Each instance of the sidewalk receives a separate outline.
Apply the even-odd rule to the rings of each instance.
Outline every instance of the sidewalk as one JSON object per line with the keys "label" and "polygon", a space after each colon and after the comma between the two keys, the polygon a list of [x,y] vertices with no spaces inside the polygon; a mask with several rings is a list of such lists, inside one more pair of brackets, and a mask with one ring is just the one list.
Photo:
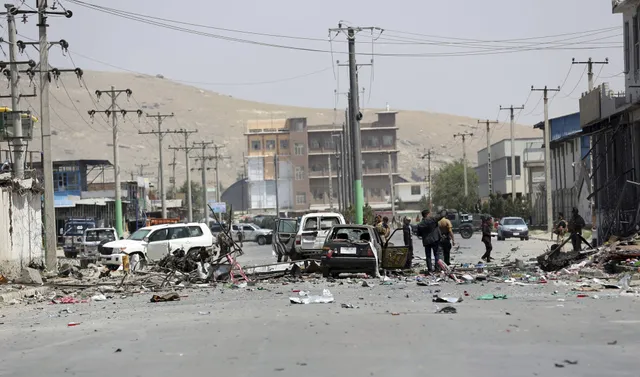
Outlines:
{"label": "sidewalk", "polygon": [[[530,231],[530,238],[533,239],[544,241],[555,242],[557,237],[555,234],[549,233],[545,231],[533,230],[534,231]],[[592,236],[592,232],[589,230],[584,230],[582,235],[586,240],[590,240]],[[565,238],[566,238],[570,235],[566,233]]]}

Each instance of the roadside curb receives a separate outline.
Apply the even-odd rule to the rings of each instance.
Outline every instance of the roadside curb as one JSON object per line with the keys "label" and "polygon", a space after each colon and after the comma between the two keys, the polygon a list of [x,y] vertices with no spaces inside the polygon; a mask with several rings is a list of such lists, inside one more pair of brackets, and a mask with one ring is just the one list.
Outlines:
{"label": "roadside curb", "polygon": [[38,293],[42,295],[52,290],[52,287],[46,286],[39,287],[26,289],[0,294],[0,303],[5,303],[15,299],[19,300],[27,296],[32,296]]}

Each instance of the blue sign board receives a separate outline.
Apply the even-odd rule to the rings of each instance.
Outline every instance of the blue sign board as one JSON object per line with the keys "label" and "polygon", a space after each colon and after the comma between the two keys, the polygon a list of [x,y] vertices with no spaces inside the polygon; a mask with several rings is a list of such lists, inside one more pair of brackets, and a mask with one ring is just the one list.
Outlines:
{"label": "blue sign board", "polygon": [[214,213],[226,213],[226,204],[225,202],[221,202],[209,201],[208,203],[211,208],[212,208]]}

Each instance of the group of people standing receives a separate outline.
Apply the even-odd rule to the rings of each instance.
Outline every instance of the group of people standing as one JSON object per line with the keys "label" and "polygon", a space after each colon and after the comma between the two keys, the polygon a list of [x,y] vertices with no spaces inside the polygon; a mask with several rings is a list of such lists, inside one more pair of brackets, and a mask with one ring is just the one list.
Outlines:
{"label": "group of people standing", "polygon": [[[450,256],[452,247],[455,246],[455,241],[452,224],[446,217],[447,212],[444,210],[436,214],[432,214],[428,209],[422,211],[422,219],[418,225],[418,234],[422,239],[422,243],[425,250],[428,272],[434,272],[440,269],[439,263],[441,259],[446,265],[450,265]],[[411,268],[411,261],[413,257],[413,248],[412,235],[409,218],[405,218],[403,224],[403,232],[405,245],[409,247],[409,256],[407,259],[407,268]],[[434,260],[432,263],[432,256]]]}

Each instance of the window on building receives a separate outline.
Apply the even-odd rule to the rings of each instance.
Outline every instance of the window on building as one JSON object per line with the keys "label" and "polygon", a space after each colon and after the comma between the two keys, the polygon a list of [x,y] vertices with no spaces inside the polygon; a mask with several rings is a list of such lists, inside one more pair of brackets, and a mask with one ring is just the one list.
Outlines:
{"label": "window on building", "polygon": [[265,148],[268,150],[275,150],[276,148],[276,141],[272,139],[270,139],[265,141]]}
{"label": "window on building", "polygon": [[371,196],[374,197],[380,197],[381,195],[381,189],[379,188],[371,188]]}
{"label": "window on building", "polygon": [[295,155],[304,155],[305,153],[305,148],[304,144],[300,143],[295,143],[294,146],[294,151]]}
{"label": "window on building", "polygon": [[305,176],[304,167],[296,166],[295,169],[295,180],[304,180],[305,178]]}
{"label": "window on building", "polygon": [[411,195],[421,195],[421,189],[420,185],[412,185],[411,188]]}
{"label": "window on building", "polygon": [[304,120],[295,120],[293,126],[293,131],[297,132],[301,132],[304,131]]}
{"label": "window on building", "polygon": [[384,135],[382,139],[383,141],[383,145],[386,146],[391,146],[393,145],[393,141],[394,139],[392,135]]}
{"label": "window on building", "polygon": [[280,140],[280,149],[286,150],[289,149],[289,140],[287,139],[282,139],[284,140]]}
{"label": "window on building", "polygon": [[298,192],[296,195],[296,204],[306,204],[306,193],[304,193]]}
{"label": "window on building", "polygon": [[317,190],[313,190],[312,193],[314,200],[322,200],[324,196],[324,192],[316,189]]}
{"label": "window on building", "polygon": [[379,138],[376,136],[372,136],[367,139],[367,145],[371,147],[375,147],[379,146]]}
{"label": "window on building", "polygon": [[630,71],[630,39],[629,26],[629,22],[625,22],[624,25],[624,72],[627,73]]}
{"label": "window on building", "polygon": [[332,137],[329,137],[324,139],[324,148],[327,149],[334,149],[335,147],[335,145]]}
{"label": "window on building", "polygon": [[637,71],[640,67],[639,65],[640,61],[640,55],[639,34],[638,16],[634,15],[632,19],[633,33],[634,56],[634,60],[633,64],[634,68],[634,71]]}
{"label": "window on building", "polygon": [[319,140],[315,139],[312,139],[309,141],[310,149],[320,149],[320,145],[321,145]]}
{"label": "window on building", "polygon": [[261,141],[259,140],[252,140],[251,143],[251,147],[253,151],[260,151],[261,149]]}
{"label": "window on building", "polygon": [[[516,176],[517,176],[521,175],[520,156],[515,156],[516,169],[515,170]],[[511,176],[512,172],[511,162],[511,158],[509,155],[507,158],[507,175],[510,176]]]}

